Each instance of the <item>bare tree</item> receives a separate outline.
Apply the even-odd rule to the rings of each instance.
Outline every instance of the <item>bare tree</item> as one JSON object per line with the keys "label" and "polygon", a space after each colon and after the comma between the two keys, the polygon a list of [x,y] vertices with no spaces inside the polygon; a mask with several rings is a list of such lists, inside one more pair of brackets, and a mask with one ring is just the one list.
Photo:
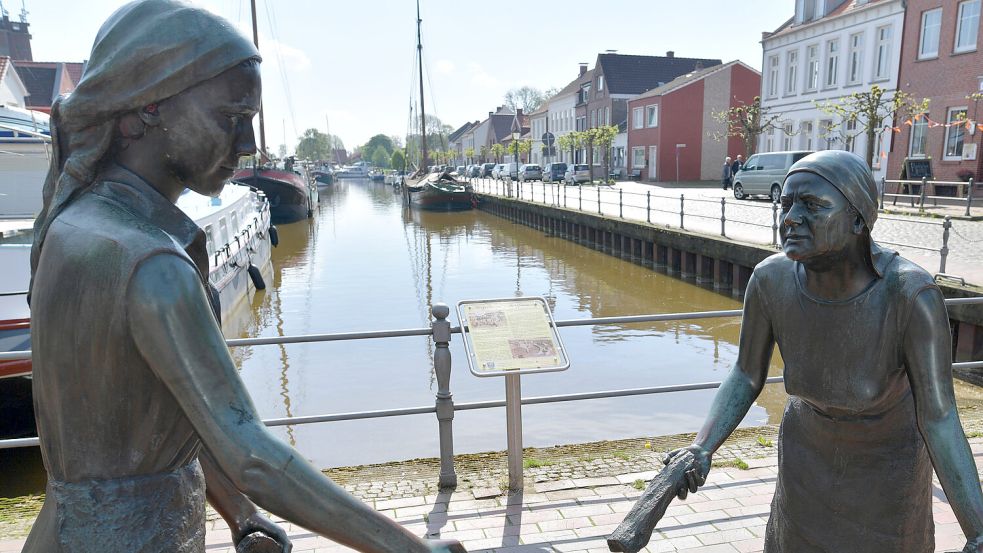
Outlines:
{"label": "bare tree", "polygon": [[537,88],[526,86],[512,89],[506,92],[504,99],[506,105],[514,111],[518,109],[522,109],[524,113],[530,113],[538,109],[548,98],[547,94]]}
{"label": "bare tree", "polygon": [[712,114],[715,120],[726,125],[725,131],[712,133],[712,137],[718,140],[722,140],[733,137],[739,138],[745,147],[745,151],[748,156],[755,154],[759,136],[777,129],[781,129],[785,132],[781,114],[774,114],[767,108],[762,108],[760,96],[756,96],[750,104],[742,102],[738,105]]}

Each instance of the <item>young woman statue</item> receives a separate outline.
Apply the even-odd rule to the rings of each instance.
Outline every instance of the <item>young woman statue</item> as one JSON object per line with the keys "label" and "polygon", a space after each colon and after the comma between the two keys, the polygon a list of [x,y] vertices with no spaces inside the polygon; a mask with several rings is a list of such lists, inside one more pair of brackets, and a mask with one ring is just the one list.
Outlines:
{"label": "young woman statue", "polygon": [[738,425],[763,388],[775,343],[785,362],[784,379],[789,398],[780,430],[778,479],[765,538],[766,553],[933,553],[934,529],[931,506],[933,466],[968,541],[964,552],[983,553],[983,498],[975,464],[961,426],[955,404],[951,372],[950,329],[942,294],[927,271],[872,242],[870,233],[877,216],[876,185],[863,160],[842,150],[811,154],[791,167],[782,192],[782,253],[771,257],[756,266],[747,289],[737,362],[716,395],[708,417],[693,445],[669,454],[689,456],[688,487],[679,491],[681,497],[701,486],[710,470],[711,456]]}
{"label": "young woman statue", "polygon": [[290,521],[363,552],[420,552],[460,550],[458,543],[428,544],[345,492],[265,429],[237,372],[218,325],[215,292],[209,285],[204,233],[173,204],[185,188],[210,196],[219,193],[241,157],[255,153],[252,119],[259,109],[261,90],[258,51],[227,22],[205,11],[171,0],[147,0],[124,5],[98,32],[85,74],[74,93],[55,102],[51,115],[55,157],[44,188],[44,207],[35,224],[31,297],[35,407],[42,453],[49,480],[44,506],[23,550],[30,553],[204,552],[205,493],[231,525],[236,541],[257,529],[276,539],[286,552],[291,547],[284,533],[257,512],[250,500]]}

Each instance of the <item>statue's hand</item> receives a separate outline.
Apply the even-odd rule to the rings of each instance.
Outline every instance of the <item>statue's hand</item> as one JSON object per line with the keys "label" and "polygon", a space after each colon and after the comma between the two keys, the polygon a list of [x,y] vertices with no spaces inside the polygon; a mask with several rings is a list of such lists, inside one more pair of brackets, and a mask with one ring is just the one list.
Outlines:
{"label": "statue's hand", "polygon": [[430,540],[426,542],[432,553],[467,553],[466,549],[456,540]]}
{"label": "statue's hand", "polygon": [[287,534],[281,527],[273,522],[268,518],[258,512],[255,512],[236,527],[232,529],[235,543],[238,545],[240,541],[250,534],[256,532],[260,532],[275,540],[281,547],[283,553],[291,553],[292,549],[292,543]]}
{"label": "statue's hand", "polygon": [[678,499],[685,499],[690,492],[695,493],[705,482],[710,469],[712,454],[699,445],[694,444],[689,446],[668,452],[664,464],[668,465],[672,460],[681,455],[690,457],[689,466],[685,473],[685,484],[677,493]]}

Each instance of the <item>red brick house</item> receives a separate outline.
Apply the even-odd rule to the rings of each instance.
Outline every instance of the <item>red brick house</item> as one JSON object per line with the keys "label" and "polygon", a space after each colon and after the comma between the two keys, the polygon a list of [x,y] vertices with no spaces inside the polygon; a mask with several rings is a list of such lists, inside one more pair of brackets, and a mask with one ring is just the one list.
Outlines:
{"label": "red brick house", "polygon": [[747,155],[739,138],[721,139],[726,127],[711,115],[742,103],[751,103],[760,90],[761,73],[739,61],[733,61],[684,75],[628,101],[628,173],[649,181],[676,181],[715,180],[720,178],[723,161],[726,156]]}
{"label": "red brick house", "polygon": [[[983,133],[975,124],[983,119],[983,105],[967,97],[974,93],[983,92],[983,51],[979,49],[981,0],[908,0],[904,26],[898,88],[917,99],[930,99],[929,112],[924,116],[898,122],[899,133],[894,133],[888,167],[887,179],[898,179],[905,157],[931,158],[935,179],[949,181],[958,180],[959,172],[970,171],[978,181],[983,175],[983,153],[980,146]],[[963,118],[970,119],[971,124],[951,124]]]}

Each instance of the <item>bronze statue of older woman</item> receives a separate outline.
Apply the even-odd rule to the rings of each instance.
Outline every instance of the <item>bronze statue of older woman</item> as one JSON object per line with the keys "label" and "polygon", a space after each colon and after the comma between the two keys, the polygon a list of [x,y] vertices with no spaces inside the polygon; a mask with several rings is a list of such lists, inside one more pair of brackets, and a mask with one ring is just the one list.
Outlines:
{"label": "bronze statue of older woman", "polygon": [[943,296],[928,272],[871,240],[871,230],[877,217],[876,184],[862,159],[841,150],[811,154],[791,167],[782,191],[782,254],[769,257],[755,268],[747,289],[738,360],[714,399],[708,418],[692,446],[670,453],[670,460],[681,454],[691,458],[687,487],[679,491],[681,497],[701,486],[710,470],[711,456],[737,426],[763,388],[775,343],[785,361],[784,378],[789,397],[780,430],[778,478],[765,538],[766,553],[933,553],[934,527],[931,508],[933,467],[968,541],[964,552],[983,553],[983,499],[976,467],[959,420],[952,386],[950,330]]}
{"label": "bronze statue of older woman", "polygon": [[216,295],[207,282],[208,266],[204,233],[173,204],[186,187],[203,194],[218,194],[242,156],[255,153],[252,119],[260,107],[259,52],[227,22],[206,11],[170,0],[147,0],[122,6],[99,30],[86,71],[76,91],[53,105],[52,131],[55,156],[44,188],[44,209],[36,221],[31,294],[35,406],[42,454],[49,479],[45,503],[23,550],[30,553],[199,553],[204,551],[205,496],[230,523],[236,543],[251,532],[265,532],[289,552],[287,535],[257,512],[253,502],[290,521],[363,552],[461,551],[457,542],[426,543],[336,486],[294,450],[271,435],[262,423],[229,355],[216,316]]}

